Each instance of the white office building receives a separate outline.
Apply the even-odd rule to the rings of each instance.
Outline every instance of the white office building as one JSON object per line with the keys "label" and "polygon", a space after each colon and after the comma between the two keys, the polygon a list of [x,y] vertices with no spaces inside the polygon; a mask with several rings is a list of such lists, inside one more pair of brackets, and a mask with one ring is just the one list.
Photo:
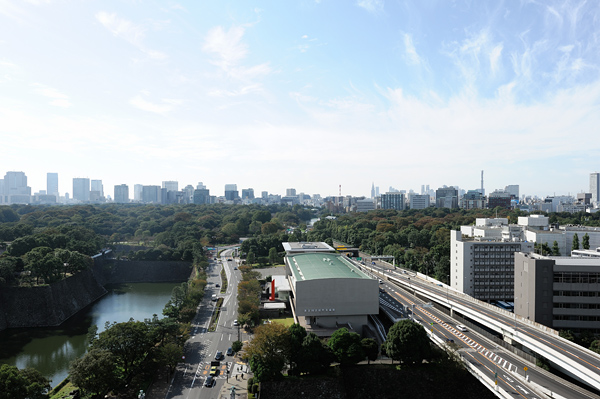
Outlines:
{"label": "white office building", "polygon": [[508,220],[503,218],[493,219],[482,218],[477,220],[475,226],[461,226],[461,231],[451,231],[450,276],[451,286],[457,290],[480,300],[488,302],[501,300],[512,302],[514,297],[514,252],[532,252],[535,244],[520,240],[521,230],[517,225],[508,225]]}

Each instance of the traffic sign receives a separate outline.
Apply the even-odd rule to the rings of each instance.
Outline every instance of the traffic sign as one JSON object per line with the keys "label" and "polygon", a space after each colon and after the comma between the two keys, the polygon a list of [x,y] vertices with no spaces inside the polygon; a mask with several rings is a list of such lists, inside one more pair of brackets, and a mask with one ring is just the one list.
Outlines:
{"label": "traffic sign", "polygon": [[528,369],[528,368],[526,365],[524,368],[524,371],[527,371]]}

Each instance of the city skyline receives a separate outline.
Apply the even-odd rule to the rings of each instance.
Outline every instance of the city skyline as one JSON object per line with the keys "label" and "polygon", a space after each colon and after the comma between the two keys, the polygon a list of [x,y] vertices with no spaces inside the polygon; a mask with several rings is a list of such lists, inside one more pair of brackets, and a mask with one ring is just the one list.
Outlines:
{"label": "city skyline", "polygon": [[226,183],[281,194],[291,187],[308,194],[337,195],[341,184],[342,194],[369,197],[372,181],[384,193],[389,186],[419,192],[422,183],[434,188],[454,184],[465,190],[480,188],[480,171],[484,169],[486,193],[516,183],[523,193],[541,196],[587,193],[590,173],[600,170],[600,145],[595,134],[600,123],[600,53],[599,30],[600,8],[594,2],[423,2],[407,4],[377,0],[339,1],[261,2],[259,9],[242,1],[145,3],[140,1],[0,1],[0,136],[3,144],[0,171],[24,171],[34,192],[46,188],[46,172],[59,173],[59,192],[72,192],[72,178],[102,179],[105,193],[112,196],[114,185],[135,184],[152,185],[171,180],[195,186],[199,180],[218,196]]}

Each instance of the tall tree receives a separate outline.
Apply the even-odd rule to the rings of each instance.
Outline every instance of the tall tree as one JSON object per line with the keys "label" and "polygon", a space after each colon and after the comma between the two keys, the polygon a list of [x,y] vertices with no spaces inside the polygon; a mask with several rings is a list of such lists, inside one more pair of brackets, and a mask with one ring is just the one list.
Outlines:
{"label": "tall tree", "polygon": [[393,325],[389,330],[386,341],[384,343],[386,354],[394,360],[401,360],[406,363],[417,363],[429,357],[431,353],[430,343],[426,332],[422,325],[409,320],[401,320]]}
{"label": "tall tree", "polygon": [[69,374],[71,382],[85,392],[94,395],[101,394],[118,385],[119,380],[115,366],[116,358],[110,351],[102,349],[92,349],[81,358],[75,360],[70,364]]}
{"label": "tall tree", "polygon": [[555,256],[560,256],[560,252],[558,242],[555,240],[553,243],[552,251],[552,255]]}
{"label": "tall tree", "polygon": [[374,361],[377,359],[379,352],[379,347],[378,342],[371,338],[365,338],[361,340],[361,345],[365,354],[367,358],[370,365],[370,361]]}
{"label": "tall tree", "polygon": [[39,399],[47,397],[47,393],[50,388],[50,382],[36,370],[28,368],[21,370],[14,366],[3,364],[0,367],[0,399]]}
{"label": "tall tree", "polygon": [[590,247],[590,241],[589,243],[590,238],[588,234],[587,233],[583,236],[582,241],[582,245],[583,249],[584,249],[588,250]]}
{"label": "tall tree", "polygon": [[578,250],[579,248],[579,240],[578,235],[576,232],[573,237],[572,246],[572,250]]}
{"label": "tall tree", "polygon": [[278,253],[276,248],[272,247],[269,251],[269,262],[273,265],[277,264],[279,259]]}
{"label": "tall tree", "polygon": [[259,381],[265,381],[279,378],[289,356],[290,336],[290,331],[284,325],[277,323],[264,324],[256,328],[253,339],[247,344],[245,352],[249,357],[252,370]]}
{"label": "tall tree", "polygon": [[347,328],[343,327],[334,332],[328,342],[328,345],[338,361],[341,365],[346,365],[355,364],[364,359],[364,353],[362,348],[360,335],[354,332],[350,332]]}
{"label": "tall tree", "polygon": [[307,335],[306,329],[299,324],[295,323],[289,327],[290,337],[290,343],[289,360],[290,370],[291,374],[295,374],[301,366],[302,361],[303,357],[303,344],[304,340]]}

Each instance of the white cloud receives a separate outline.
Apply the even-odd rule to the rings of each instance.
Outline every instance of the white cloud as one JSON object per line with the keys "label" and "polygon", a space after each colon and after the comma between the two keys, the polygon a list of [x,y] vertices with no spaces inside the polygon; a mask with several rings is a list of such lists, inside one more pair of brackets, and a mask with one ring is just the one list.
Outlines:
{"label": "white cloud", "polygon": [[384,6],[384,1],[382,0],[357,0],[357,6],[358,6],[372,13],[375,13],[383,10]]}
{"label": "white cloud", "polygon": [[411,35],[405,33],[403,36],[405,49],[405,53],[407,61],[411,64],[416,65],[422,65],[422,59],[418,54],[414,46]]}
{"label": "white cloud", "polygon": [[226,31],[221,26],[217,26],[209,31],[205,39],[203,50],[216,56],[211,62],[227,72],[234,66],[238,64],[247,54],[247,46],[241,40],[244,34],[244,28],[239,26],[233,27]]}
{"label": "white cloud", "polygon": [[56,89],[42,84],[36,83],[31,84],[31,85],[36,93],[43,96],[51,99],[52,101],[49,102],[50,105],[66,108],[70,107],[72,105],[70,101],[68,96]]}
{"label": "white cloud", "polygon": [[167,55],[159,51],[146,48],[143,43],[145,36],[146,29],[144,26],[136,24],[128,20],[119,17],[114,13],[109,13],[102,11],[96,13],[96,19],[115,36],[125,40],[146,54],[151,58],[161,60],[167,58]]}
{"label": "white cloud", "polygon": [[490,68],[491,70],[493,75],[496,75],[498,71],[502,52],[503,48],[503,44],[499,44],[494,47],[490,53],[489,60],[490,58]]}
{"label": "white cloud", "polygon": [[[137,95],[129,100],[129,103],[135,107],[141,110],[158,114],[163,115],[167,114],[173,110],[175,106],[181,105],[184,101],[177,99],[162,99],[160,103],[156,103],[149,101],[141,95]],[[143,90],[142,94],[148,97],[148,92]]]}

